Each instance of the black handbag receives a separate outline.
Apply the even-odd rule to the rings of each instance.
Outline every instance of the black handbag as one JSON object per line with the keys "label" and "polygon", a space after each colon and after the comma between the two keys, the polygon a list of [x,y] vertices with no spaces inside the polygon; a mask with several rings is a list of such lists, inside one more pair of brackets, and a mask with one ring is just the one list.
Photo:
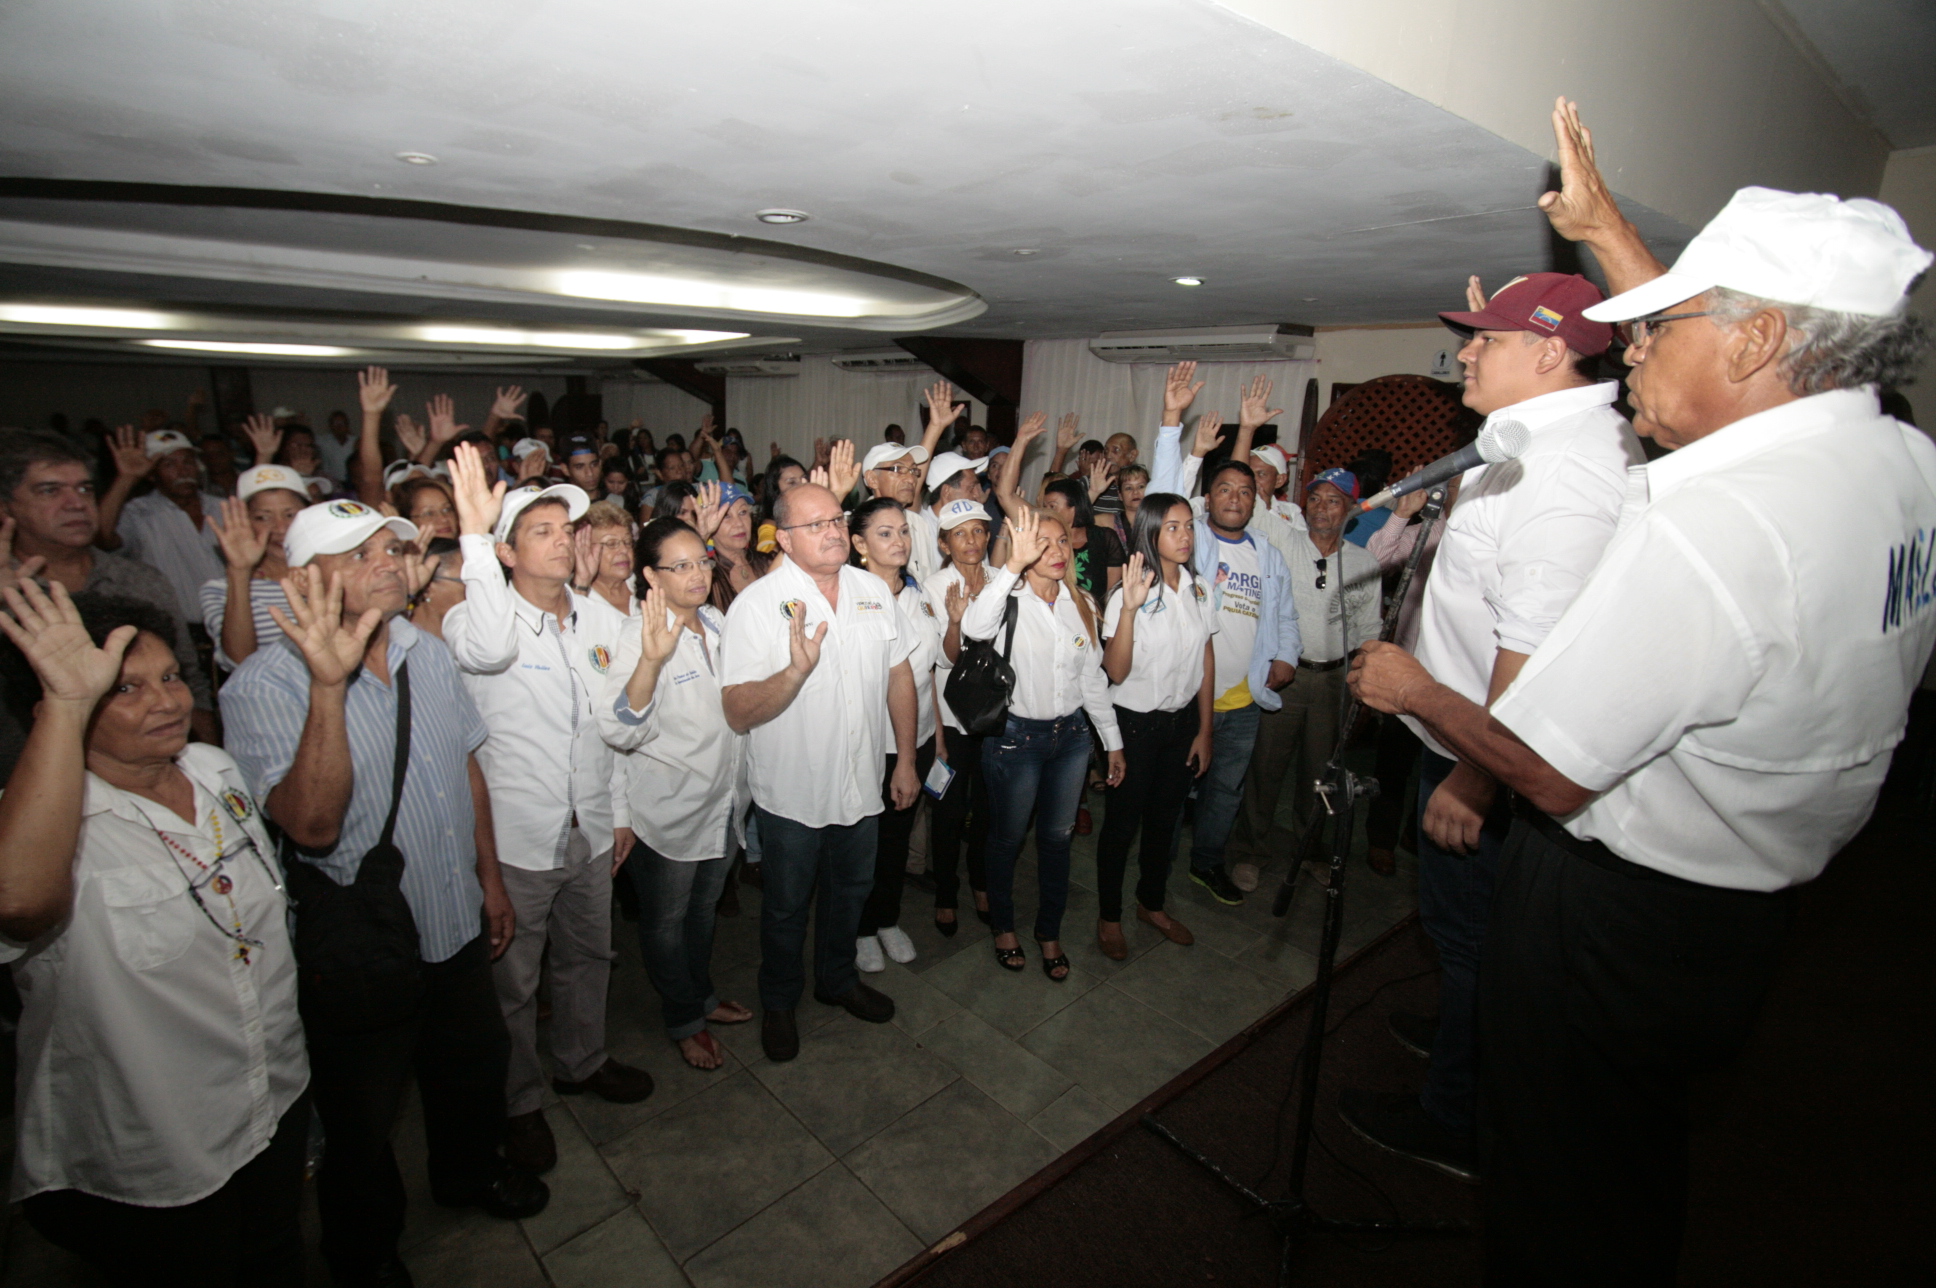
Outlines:
{"label": "black handbag", "polygon": [[979,736],[1000,734],[1005,729],[1015,676],[1009,660],[1018,613],[1018,602],[1011,594],[1005,606],[1003,646],[998,654],[993,640],[964,640],[955,665],[944,688],[944,695],[950,709],[969,734]]}
{"label": "black handbag", "polygon": [[341,1033],[367,1031],[405,1022],[416,1016],[424,994],[419,936],[413,914],[400,888],[406,858],[392,840],[409,760],[411,709],[407,661],[396,670],[397,716],[391,806],[379,839],[363,857],[354,880],[345,887],[304,859],[285,833],[283,851],[286,879],[296,907],[294,943],[299,975],[299,1005],[306,1024]]}

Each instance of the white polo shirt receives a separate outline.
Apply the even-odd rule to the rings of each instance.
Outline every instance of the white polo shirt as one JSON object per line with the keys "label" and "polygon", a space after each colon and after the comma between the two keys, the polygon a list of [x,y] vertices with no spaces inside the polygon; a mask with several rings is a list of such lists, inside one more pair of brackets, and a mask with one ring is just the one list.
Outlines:
{"label": "white polo shirt", "polygon": [[754,802],[772,813],[809,827],[848,826],[883,810],[881,786],[889,744],[883,737],[889,671],[910,656],[912,633],[887,585],[876,575],[847,565],[839,570],[838,605],[830,605],[811,577],[782,555],[769,573],[741,592],[728,611],[721,649],[722,687],[767,680],[790,665],[789,614],[803,612],[806,635],[828,623],[819,661],[785,711],[747,733],[748,780]]}
{"label": "white polo shirt", "polygon": [[[1173,712],[1196,701],[1203,678],[1204,647],[1216,629],[1216,613],[1211,609],[1207,589],[1187,568],[1181,568],[1176,589],[1156,586],[1135,614],[1130,671],[1122,683],[1110,687],[1109,696],[1114,705],[1137,712]],[[1123,613],[1123,594],[1120,587],[1110,595],[1102,630],[1105,641],[1116,637]]]}
{"label": "white polo shirt", "polygon": [[938,542],[939,536],[938,518],[929,508],[916,504],[905,509],[910,535],[910,547],[908,571],[923,585],[938,572],[943,561]]}
{"label": "white polo shirt", "polygon": [[[1613,534],[1626,488],[1626,471],[1645,458],[1629,423],[1612,407],[1619,386],[1611,381],[1549,393],[1492,413],[1488,420],[1517,420],[1531,431],[1530,446],[1517,460],[1476,467],[1463,474],[1423,596],[1416,657],[1432,676],[1469,700],[1485,703],[1497,650],[1531,653],[1541,644],[1599,560]],[[1436,754],[1452,757],[1412,716],[1404,720]]]}
{"label": "white polo shirt", "polygon": [[1810,880],[1867,820],[1906,720],[1907,703],[1936,642],[1936,450],[1922,433],[1881,415],[1872,390],[1815,395],[1751,416],[1634,471],[1630,500],[1603,560],[1493,714],[1567,778],[1600,794],[1563,824],[1577,837],[1598,840],[1629,861],[1708,885],[1767,891]]}
{"label": "white polo shirt", "polygon": [[446,614],[442,631],[489,735],[475,753],[488,784],[499,863],[526,870],[547,871],[563,865],[573,820],[584,833],[593,859],[612,851],[614,828],[630,826],[622,768],[599,731],[597,707],[629,620],[605,600],[568,589],[572,610],[564,622],[521,597],[506,579],[489,535],[460,536],[466,597]]}
{"label": "white polo shirt", "polygon": [[[936,611],[919,583],[904,583],[897,596],[899,606],[910,631],[910,650],[908,659],[916,687],[918,720],[915,742],[917,748],[925,744],[934,736],[937,719],[935,667],[945,661],[942,645],[947,623],[944,609]],[[894,745],[891,717],[883,706],[883,746],[891,751]]]}
{"label": "white polo shirt", "polygon": [[598,701],[598,723],[605,740],[619,752],[633,828],[643,843],[665,858],[686,862],[720,858],[732,853],[736,822],[745,809],[744,736],[734,732],[724,719],[719,674],[719,646],[726,618],[708,604],[697,609],[703,635],[679,627],[669,610],[666,617],[680,633],[673,653],[661,667],[652,697],[642,712],[631,708],[624,691],[640,659],[640,618],[631,617]]}
{"label": "white polo shirt", "polygon": [[[965,580],[958,565],[951,562],[923,582],[923,592],[937,626],[942,646],[937,649],[935,684],[941,720],[948,730],[967,737],[965,729],[946,702],[945,689],[954,666],[946,656],[945,644],[948,622],[946,598],[950,587],[960,585],[965,587]],[[984,589],[991,574],[984,563],[982,572]],[[967,643],[965,634],[960,637],[960,643]]]}
{"label": "white polo shirt", "polygon": [[1004,615],[1006,602],[1011,595],[1018,601],[1018,618],[1009,661],[1016,677],[1009,708],[1010,715],[1033,720],[1051,721],[1085,709],[1106,751],[1120,750],[1123,744],[1110,697],[1107,677],[1102,668],[1102,641],[1092,636],[1066,583],[1057,583],[1057,597],[1053,606],[1039,598],[1020,575],[1003,568],[995,572],[961,621],[963,638],[994,640],[999,651],[1005,638]]}

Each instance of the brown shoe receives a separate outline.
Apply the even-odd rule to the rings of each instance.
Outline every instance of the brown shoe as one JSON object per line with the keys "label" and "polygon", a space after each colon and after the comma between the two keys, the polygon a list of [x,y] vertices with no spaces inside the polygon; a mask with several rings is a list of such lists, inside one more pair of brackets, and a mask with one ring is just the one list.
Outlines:
{"label": "brown shoe", "polygon": [[1137,916],[1139,920],[1154,927],[1173,943],[1184,946],[1194,944],[1194,936],[1184,925],[1166,914],[1164,923],[1159,924],[1149,910],[1137,904]]}
{"label": "brown shoe", "polygon": [[1105,956],[1116,961],[1126,960],[1128,953],[1127,944],[1119,921],[1113,922],[1099,919],[1098,928],[1098,946]]}
{"label": "brown shoe", "polygon": [[610,1102],[625,1104],[643,1101],[654,1092],[654,1081],[648,1072],[626,1066],[609,1057],[604,1064],[586,1079],[576,1082],[553,1078],[552,1088],[560,1095],[575,1095],[590,1092]]}
{"label": "brown shoe", "polygon": [[507,1118],[504,1158],[514,1166],[534,1175],[543,1174],[556,1166],[557,1151],[554,1137],[541,1109]]}

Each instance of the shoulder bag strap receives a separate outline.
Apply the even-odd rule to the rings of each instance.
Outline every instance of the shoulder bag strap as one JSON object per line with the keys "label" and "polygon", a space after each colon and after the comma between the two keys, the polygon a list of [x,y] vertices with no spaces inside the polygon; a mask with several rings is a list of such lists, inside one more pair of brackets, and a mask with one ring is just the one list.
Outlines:
{"label": "shoulder bag strap", "polygon": [[1002,656],[1005,662],[1009,661],[1012,651],[1012,645],[1018,617],[1019,606],[1017,598],[1011,594],[1008,599],[1004,611],[1005,635]]}
{"label": "shoulder bag strap", "polygon": [[395,753],[393,771],[392,802],[377,845],[390,845],[400,806],[401,795],[407,774],[411,736],[411,705],[407,658],[398,668],[395,675],[397,708]]}

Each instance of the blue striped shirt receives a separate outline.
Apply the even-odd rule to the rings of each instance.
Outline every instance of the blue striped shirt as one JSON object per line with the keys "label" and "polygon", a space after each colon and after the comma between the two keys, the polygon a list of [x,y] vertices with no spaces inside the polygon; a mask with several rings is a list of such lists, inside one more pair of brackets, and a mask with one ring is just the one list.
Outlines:
{"label": "blue striped shirt", "polygon": [[[407,657],[410,663],[412,722],[409,764],[393,839],[406,858],[402,889],[416,920],[424,960],[435,962],[449,958],[481,932],[482,891],[476,875],[473,809],[467,758],[486,738],[486,728],[459,679],[454,659],[445,644],[398,617],[389,621],[388,662],[392,677]],[[264,801],[291,769],[306,721],[310,678],[305,660],[285,638],[263,643],[233,674],[219,694],[228,750],[243,771],[257,800]],[[335,848],[312,862],[342,885],[354,880],[363,855],[378,841],[389,808],[395,752],[396,701],[393,690],[363,670],[349,686],[344,703],[353,771],[352,798]]]}

